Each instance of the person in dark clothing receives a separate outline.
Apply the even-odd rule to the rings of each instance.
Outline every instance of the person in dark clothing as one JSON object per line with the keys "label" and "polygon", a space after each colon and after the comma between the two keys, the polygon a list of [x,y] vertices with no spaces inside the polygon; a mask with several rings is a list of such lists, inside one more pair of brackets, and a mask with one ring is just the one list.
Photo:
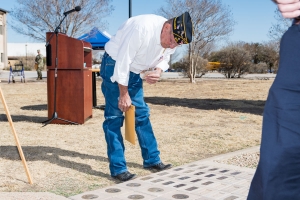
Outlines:
{"label": "person in dark clothing", "polygon": [[263,117],[262,136],[260,150],[260,159],[255,174],[251,183],[247,200],[296,200],[300,199],[300,50],[300,19],[297,18],[300,14],[299,8],[300,4],[299,0],[278,0],[273,2],[277,3],[278,7],[284,18],[294,18],[292,25],[284,34],[281,39],[280,46],[280,58],[279,69],[275,79],[270,89],[264,110]]}

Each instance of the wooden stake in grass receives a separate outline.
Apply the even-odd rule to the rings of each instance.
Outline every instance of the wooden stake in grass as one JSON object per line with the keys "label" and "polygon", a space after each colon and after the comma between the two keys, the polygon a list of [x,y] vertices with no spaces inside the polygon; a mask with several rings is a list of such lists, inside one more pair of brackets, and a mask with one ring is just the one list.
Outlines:
{"label": "wooden stake in grass", "polygon": [[15,139],[19,153],[20,157],[21,157],[24,168],[25,168],[26,174],[30,184],[33,184],[29,171],[27,165],[22,149],[20,144],[14,127],[13,124],[10,114],[8,109],[2,92],[1,87],[0,88],[0,93],[3,105],[5,109],[7,117]]}

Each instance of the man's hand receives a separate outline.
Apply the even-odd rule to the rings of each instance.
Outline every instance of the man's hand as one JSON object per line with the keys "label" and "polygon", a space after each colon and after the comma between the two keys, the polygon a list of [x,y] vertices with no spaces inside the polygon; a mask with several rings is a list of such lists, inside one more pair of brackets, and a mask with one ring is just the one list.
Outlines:
{"label": "man's hand", "polygon": [[132,102],[129,95],[128,91],[128,87],[120,84],[118,84],[120,93],[118,104],[119,109],[123,112],[126,112],[130,107]]}
{"label": "man's hand", "polygon": [[300,1],[298,0],[271,0],[277,4],[279,10],[284,18],[295,18],[300,16]]}
{"label": "man's hand", "polygon": [[160,76],[162,72],[163,71],[159,68],[155,68],[154,71],[151,71],[147,72],[146,76],[145,74],[145,79],[147,83],[152,84],[156,83],[160,78]]}

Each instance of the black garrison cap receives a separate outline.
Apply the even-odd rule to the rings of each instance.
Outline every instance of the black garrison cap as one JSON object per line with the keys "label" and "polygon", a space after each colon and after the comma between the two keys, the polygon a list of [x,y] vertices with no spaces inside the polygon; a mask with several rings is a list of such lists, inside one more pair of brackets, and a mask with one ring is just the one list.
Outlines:
{"label": "black garrison cap", "polygon": [[187,44],[191,42],[192,41],[193,27],[192,23],[191,18],[188,12],[186,12],[181,15],[177,17],[173,18],[173,23],[172,27],[173,29],[173,33],[175,40],[178,44]]}

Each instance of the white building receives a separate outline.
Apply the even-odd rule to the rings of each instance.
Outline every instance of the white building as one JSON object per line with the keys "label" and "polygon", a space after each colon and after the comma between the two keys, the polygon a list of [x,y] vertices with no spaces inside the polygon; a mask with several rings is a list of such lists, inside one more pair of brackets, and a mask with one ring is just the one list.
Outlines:
{"label": "white building", "polygon": [[8,43],[7,46],[7,56],[10,57],[17,57],[36,56],[37,54],[37,50],[39,49],[41,54],[44,56],[46,56],[46,46],[45,48],[46,43]]}
{"label": "white building", "polygon": [[5,9],[0,8],[0,69],[3,69],[6,65],[7,67],[7,61],[8,63],[7,56],[7,30],[6,32],[7,27],[6,20],[6,16],[8,12],[9,11],[3,10]]}

